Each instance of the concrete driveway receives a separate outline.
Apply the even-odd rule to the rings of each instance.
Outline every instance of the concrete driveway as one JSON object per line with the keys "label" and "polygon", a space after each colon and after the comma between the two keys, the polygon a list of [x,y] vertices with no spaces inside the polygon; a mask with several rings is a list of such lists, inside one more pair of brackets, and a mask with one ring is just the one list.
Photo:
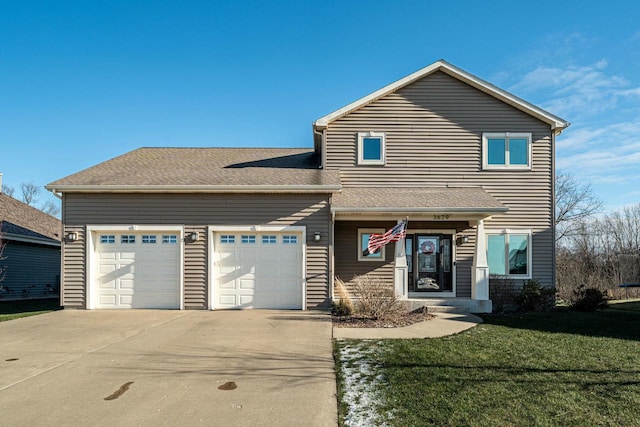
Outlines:
{"label": "concrete driveway", "polygon": [[292,311],[171,311],[149,310],[95,311],[64,310],[47,314],[0,323],[0,426],[156,426],[160,425],[255,426],[337,426],[337,415],[335,382],[331,340],[331,321],[328,313]]}

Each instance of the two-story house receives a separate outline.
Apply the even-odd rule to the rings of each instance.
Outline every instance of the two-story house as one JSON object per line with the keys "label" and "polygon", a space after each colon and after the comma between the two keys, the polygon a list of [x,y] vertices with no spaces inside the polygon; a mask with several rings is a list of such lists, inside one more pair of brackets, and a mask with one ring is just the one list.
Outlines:
{"label": "two-story house", "polygon": [[[491,311],[489,274],[498,274],[515,280],[535,278],[550,287],[554,282],[554,139],[569,123],[446,62],[439,61],[313,122],[314,149],[242,148],[140,148],[49,184],[46,188],[61,196],[64,228],[62,287],[62,305],[69,308],[170,308],[181,309],[270,308],[301,309],[329,307],[335,276],[348,283],[357,275],[376,275],[407,299],[447,298],[466,301],[473,312]],[[405,244],[391,243],[379,252],[364,255],[370,233],[382,233],[403,219],[409,219]]]}

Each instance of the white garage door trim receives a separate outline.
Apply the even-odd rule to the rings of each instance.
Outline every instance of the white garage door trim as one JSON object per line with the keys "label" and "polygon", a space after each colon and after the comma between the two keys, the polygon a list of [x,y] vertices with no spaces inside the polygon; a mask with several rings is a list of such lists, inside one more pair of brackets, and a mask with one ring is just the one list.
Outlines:
{"label": "white garage door trim", "polygon": [[184,262],[184,226],[160,225],[87,225],[86,232],[86,238],[85,253],[87,277],[86,280],[86,309],[95,309],[98,293],[94,288],[96,279],[99,275],[96,269],[95,248],[99,232],[150,232],[167,231],[174,232],[178,235],[179,253],[179,309],[184,309],[184,300],[183,296],[184,292],[184,274],[183,270]]}
{"label": "white garage door trim", "polygon": [[302,310],[306,310],[306,291],[307,287],[306,272],[306,226],[283,226],[261,225],[252,225],[250,226],[208,226],[208,244],[210,249],[208,262],[209,268],[209,309],[214,311],[215,307],[214,303],[216,295],[215,293],[217,281],[216,273],[214,264],[215,256],[215,234],[227,232],[281,232],[300,233],[301,237],[302,264],[301,269],[302,274],[301,281],[302,282],[301,291]]}

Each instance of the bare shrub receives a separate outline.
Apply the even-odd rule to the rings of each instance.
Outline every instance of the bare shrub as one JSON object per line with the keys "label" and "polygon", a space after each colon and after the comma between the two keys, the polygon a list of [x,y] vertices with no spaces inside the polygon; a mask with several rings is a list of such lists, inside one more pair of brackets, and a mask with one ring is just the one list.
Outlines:
{"label": "bare shrub", "polygon": [[332,309],[332,314],[339,316],[351,316],[354,312],[354,306],[353,302],[350,297],[347,289],[344,283],[340,278],[336,277],[334,281],[335,290],[338,300],[333,302]]}
{"label": "bare shrub", "polygon": [[400,301],[395,293],[392,285],[383,281],[380,277],[367,275],[358,276],[353,279],[355,296],[357,297],[357,301],[355,305],[355,312],[360,315],[376,320],[394,320],[407,314],[407,308],[404,303]]}
{"label": "bare shrub", "polygon": [[523,309],[527,311],[545,311],[554,308],[556,289],[542,286],[537,278],[525,281],[517,297],[517,304]]}

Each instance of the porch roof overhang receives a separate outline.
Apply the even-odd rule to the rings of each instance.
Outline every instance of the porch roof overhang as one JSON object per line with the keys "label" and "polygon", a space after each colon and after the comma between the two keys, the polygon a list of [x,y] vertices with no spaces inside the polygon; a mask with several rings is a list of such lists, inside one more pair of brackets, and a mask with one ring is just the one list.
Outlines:
{"label": "porch roof overhang", "polygon": [[385,188],[343,188],[341,192],[334,194],[331,205],[331,211],[336,219],[347,220],[378,219],[388,219],[401,216],[416,220],[459,221],[475,221],[508,211],[507,207],[480,187],[433,187],[399,188],[387,187]]}

